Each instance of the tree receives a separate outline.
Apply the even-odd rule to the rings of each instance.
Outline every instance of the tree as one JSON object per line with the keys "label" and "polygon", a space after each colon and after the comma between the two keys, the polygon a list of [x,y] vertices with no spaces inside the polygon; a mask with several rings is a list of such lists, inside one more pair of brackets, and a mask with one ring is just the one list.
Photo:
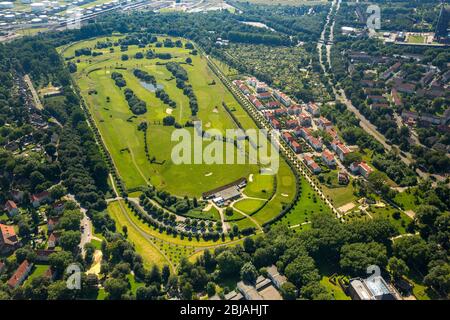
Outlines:
{"label": "tree", "polygon": [[59,184],[53,187],[49,190],[51,198],[57,200],[64,196],[66,193],[67,195],[67,190],[63,185]]}
{"label": "tree", "polygon": [[360,162],[362,159],[362,157],[360,153],[356,152],[352,152],[347,155],[344,160],[344,164],[348,166],[349,165],[352,163],[356,162]]}
{"label": "tree", "polygon": [[171,126],[175,124],[175,118],[172,116],[167,116],[163,118],[163,125],[166,126]]}
{"label": "tree", "polygon": [[161,277],[163,281],[163,283],[167,283],[168,280],[170,276],[170,268],[169,266],[165,264],[162,269],[161,276]]}
{"label": "tree", "polygon": [[124,294],[128,291],[128,283],[124,280],[120,278],[109,278],[105,281],[104,285],[104,289],[108,294],[108,299],[113,300],[117,300],[121,299]]}
{"label": "tree", "polygon": [[411,236],[407,237],[403,237],[395,240],[393,244],[393,251],[395,256],[400,258],[406,262],[409,267],[413,267],[418,268],[422,271],[425,271],[430,258],[431,253],[429,248],[426,242],[418,236]]}
{"label": "tree", "polygon": [[77,231],[80,229],[80,220],[82,219],[82,215],[80,211],[78,210],[65,210],[63,214],[58,223],[58,228],[68,231],[68,230]]}
{"label": "tree", "polygon": [[192,285],[188,282],[186,282],[182,288],[181,292],[182,294],[182,298],[185,300],[190,300],[192,299],[193,291]]}
{"label": "tree", "polygon": [[191,64],[192,63],[192,59],[189,57],[187,58],[186,59],[186,63]]}
{"label": "tree", "polygon": [[48,295],[47,299],[50,300],[69,300],[74,299],[74,296],[75,290],[72,290],[68,289],[67,284],[65,281],[61,280],[62,281],[56,281],[52,283],[48,286]]}
{"label": "tree", "polygon": [[425,276],[424,280],[425,284],[435,289],[443,298],[447,298],[449,294],[450,290],[450,264],[446,263],[437,263],[433,266],[430,266],[429,273]]}
{"label": "tree", "polygon": [[301,297],[305,299],[312,300],[332,300],[333,298],[326,288],[319,282],[310,282],[301,288],[300,293]]}
{"label": "tree", "polygon": [[61,246],[64,250],[72,252],[76,249],[77,249],[81,239],[81,233],[78,231],[74,231],[71,230],[67,231],[63,231],[59,239],[59,242]]}
{"label": "tree", "polygon": [[284,300],[295,300],[297,295],[297,290],[294,284],[288,281],[284,283],[283,283],[280,291],[282,296]]}
{"label": "tree", "polygon": [[386,248],[384,245],[374,242],[369,243],[356,243],[348,244],[344,245],[341,249],[340,266],[346,271],[353,275],[357,275],[361,276],[365,274],[368,267],[372,265],[376,265],[383,269],[387,263],[387,255]]}
{"label": "tree", "polygon": [[253,253],[255,251],[255,247],[254,240],[251,238],[248,237],[244,239],[243,244],[245,252],[249,253]]}
{"label": "tree", "polygon": [[121,57],[122,62],[123,61],[127,61],[129,58],[127,54],[123,54]]}
{"label": "tree", "polygon": [[304,255],[296,258],[290,263],[286,266],[285,270],[285,274],[287,278],[299,288],[305,285],[310,282],[315,281],[320,281],[320,276],[316,267],[313,259],[308,256]]}
{"label": "tree", "polygon": [[216,286],[214,282],[208,282],[206,288],[207,293],[209,297],[214,296],[214,295],[216,292]]}
{"label": "tree", "polygon": [[160,294],[160,293],[157,287],[153,285],[152,285],[148,287],[139,287],[136,291],[136,299],[139,300],[156,300]]}
{"label": "tree", "polygon": [[391,275],[395,280],[400,280],[401,278],[409,273],[409,269],[405,262],[403,260],[396,257],[391,257],[388,262],[387,269]]}
{"label": "tree", "polygon": [[216,259],[217,261],[218,267],[222,275],[225,276],[236,274],[239,272],[242,265],[242,261],[239,256],[235,255],[231,251],[227,250],[218,255]]}
{"label": "tree", "polygon": [[440,210],[434,206],[428,205],[419,205],[416,210],[416,223],[420,231],[420,234],[426,239],[434,232],[436,219],[440,216]]}
{"label": "tree", "polygon": [[250,283],[254,284],[258,275],[257,271],[255,267],[251,262],[246,262],[242,267],[240,272],[241,278],[244,282]]}
{"label": "tree", "polygon": [[53,253],[49,257],[49,264],[54,268],[57,273],[62,274],[63,274],[65,269],[69,266],[69,264],[73,262],[73,257],[71,253],[66,251],[61,251]]}
{"label": "tree", "polygon": [[228,216],[232,216],[234,211],[232,207],[227,207],[225,210],[225,214]]}

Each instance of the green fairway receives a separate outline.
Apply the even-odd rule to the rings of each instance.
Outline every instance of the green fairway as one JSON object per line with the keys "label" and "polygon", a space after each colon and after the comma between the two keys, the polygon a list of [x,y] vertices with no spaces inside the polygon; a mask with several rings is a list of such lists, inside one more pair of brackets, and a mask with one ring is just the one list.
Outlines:
{"label": "green fairway", "polygon": [[310,221],[310,218],[313,214],[325,212],[326,213],[332,213],[329,207],[325,205],[323,201],[318,197],[309,184],[305,179],[301,179],[301,191],[299,201],[295,205],[292,210],[283,217],[278,223],[284,223],[290,226],[295,226]]}
{"label": "green fairway", "polygon": [[[120,52],[117,47],[112,54],[108,49],[95,49],[103,54],[99,56],[77,57],[78,70],[74,76],[78,84],[117,168],[128,189],[134,189],[149,183],[177,195],[199,196],[204,192],[251,174],[257,177],[259,169],[257,165],[243,164],[207,164],[175,165],[171,160],[171,150],[179,141],[170,141],[174,128],[161,125],[161,120],[170,113],[178,123],[183,124],[189,120],[202,120],[203,130],[216,129],[224,133],[226,129],[236,129],[236,125],[221,103],[225,103],[243,125],[249,128],[257,127],[216,76],[208,69],[204,56],[189,54],[190,50],[182,48],[150,48],[159,53],[170,53],[173,61],[179,62],[188,73],[189,81],[195,92],[200,110],[196,118],[192,118],[187,97],[175,86],[175,81],[161,59],[134,59],[135,53],[149,50],[131,45],[126,52]],[[115,85],[111,76],[111,72],[120,72],[126,81],[127,87],[132,89],[139,98],[147,103],[147,111],[144,115],[133,116],[124,97],[122,90]],[[133,74],[135,68],[146,71],[155,77],[157,82],[178,105],[171,111],[154,93],[147,90]],[[145,155],[144,135],[137,127],[143,121],[148,122],[148,133],[147,140],[150,157],[155,157],[156,162],[150,163]],[[75,44],[64,51],[64,56],[69,57],[73,56],[76,49],[95,46],[97,39]],[[120,59],[122,54],[127,54],[130,58],[127,62]],[[192,58],[192,64],[183,64],[187,57]],[[196,183],[184,183],[187,181]]]}
{"label": "green fairway", "polygon": [[260,208],[265,204],[265,200],[251,199],[242,199],[234,204],[234,207],[239,210],[245,213],[246,214],[250,215],[254,212]]}

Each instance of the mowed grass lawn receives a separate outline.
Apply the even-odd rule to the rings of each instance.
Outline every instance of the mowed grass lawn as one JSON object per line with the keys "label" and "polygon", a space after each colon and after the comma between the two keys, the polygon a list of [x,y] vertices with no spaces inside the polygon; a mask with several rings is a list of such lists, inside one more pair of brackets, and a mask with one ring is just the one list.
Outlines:
{"label": "mowed grass lawn", "polygon": [[[76,58],[78,69],[75,78],[78,84],[117,168],[126,185],[130,189],[145,185],[149,182],[157,187],[177,195],[199,196],[204,192],[251,174],[257,175],[259,169],[258,165],[240,164],[207,164],[177,165],[171,161],[172,148],[179,142],[170,140],[175,128],[161,126],[161,120],[168,115],[166,106],[153,93],[143,87],[132,73],[134,68],[145,70],[154,75],[157,81],[177,104],[172,114],[179,123],[183,124],[188,120],[202,120],[203,130],[216,129],[223,133],[227,129],[235,129],[236,125],[223,107],[222,102],[226,104],[238,118],[250,128],[257,127],[216,76],[208,68],[204,57],[197,55],[190,55],[189,50],[182,48],[150,48],[158,52],[171,53],[173,58],[169,61],[176,61],[182,63],[189,57],[193,60],[192,65],[182,64],[189,76],[189,82],[194,88],[199,104],[199,113],[195,119],[191,117],[188,99],[176,85],[165,65],[156,65],[168,61],[157,59],[134,59],[135,52],[145,52],[150,49],[130,45],[128,51],[122,53],[117,46],[114,53],[110,53],[109,49],[95,50],[104,54],[96,57],[81,56]],[[127,83],[127,87],[131,88],[140,99],[146,101],[148,110],[146,114],[133,117],[121,89],[116,86],[111,78],[111,73],[116,71],[122,73]],[[149,124],[148,135],[148,145],[150,157],[155,157],[158,163],[149,163],[144,153],[144,134],[136,128],[143,120]],[[94,46],[97,40],[78,43],[64,50],[64,56],[71,57],[76,49]],[[121,54],[128,54],[131,60],[121,61]],[[93,89],[97,92],[89,94]],[[204,147],[209,143],[204,142]]]}
{"label": "mowed grass lawn", "polygon": [[250,215],[254,212],[260,208],[265,204],[265,200],[251,199],[243,199],[233,204],[235,205],[232,205],[237,209],[243,212],[248,215]]}
{"label": "mowed grass lawn", "polygon": [[292,209],[283,217],[281,219],[278,223],[284,223],[290,226],[294,226],[305,222],[309,222],[312,215],[319,213],[331,213],[331,209],[324,203],[314,191],[308,182],[303,178],[301,178],[301,188],[299,200]]}
{"label": "mowed grass lawn", "polygon": [[[128,239],[134,243],[137,252],[142,256],[145,266],[148,267],[154,265],[161,267],[165,264],[167,264],[167,261],[163,255],[155,248],[153,243],[149,240],[144,237],[132,223],[130,223],[122,211],[119,201],[115,201],[108,204],[108,211],[110,215],[116,223],[117,230],[121,231],[124,226],[128,227],[127,228]],[[125,204],[122,202],[124,208],[126,208]]]}

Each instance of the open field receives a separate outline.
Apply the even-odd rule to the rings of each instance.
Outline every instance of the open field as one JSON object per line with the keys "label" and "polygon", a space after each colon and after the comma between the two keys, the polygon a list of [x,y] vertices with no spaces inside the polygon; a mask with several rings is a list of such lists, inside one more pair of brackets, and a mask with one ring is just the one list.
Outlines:
{"label": "open field", "polygon": [[[158,85],[162,87],[177,105],[170,113],[180,125],[187,121],[202,120],[203,130],[215,129],[223,133],[228,129],[236,129],[237,125],[228,112],[232,113],[245,129],[257,129],[256,124],[209,68],[206,63],[206,59],[201,55],[193,55],[190,50],[184,48],[185,40],[171,37],[172,41],[181,40],[184,47],[157,47],[153,43],[144,48],[133,45],[129,45],[127,50],[121,52],[119,47],[92,50],[101,54],[96,56],[88,55],[75,56],[75,51],[84,48],[94,48],[98,41],[106,41],[117,42],[121,37],[115,36],[108,38],[100,38],[81,42],[59,49],[62,55],[77,65],[77,70],[74,74],[74,78],[78,85],[122,180],[129,190],[136,190],[150,183],[158,188],[179,196],[199,197],[202,193],[243,177],[249,180],[248,187],[243,191],[248,197],[266,199],[270,200],[254,217],[261,225],[277,215],[283,207],[293,201],[295,195],[296,183],[293,173],[285,161],[281,158],[278,172],[275,176],[264,176],[259,173],[261,167],[257,164],[187,164],[177,165],[172,162],[171,155],[172,149],[178,142],[171,139],[174,127],[161,125],[163,118],[167,116],[167,106],[133,74],[134,69],[143,70],[154,76]],[[175,84],[175,79],[165,66],[168,61],[177,62],[185,69],[198,101],[199,111],[196,117],[192,117],[188,99]],[[147,112],[140,115],[133,115],[123,94],[124,88],[118,88],[111,77],[112,71],[121,73],[126,82],[126,88],[132,89],[138,98],[146,102]],[[164,53],[172,55],[170,60],[138,58],[134,55],[139,52],[146,53],[149,49],[158,54]],[[186,216],[216,220],[220,219],[217,210],[211,208],[210,212],[191,212]],[[138,125],[144,121],[148,124],[147,141],[148,155],[155,160],[150,162],[146,155],[144,133],[138,129]],[[260,199],[261,205],[244,208],[244,213],[251,214],[264,203]],[[253,221],[239,221],[240,227],[246,225],[255,226]],[[130,58],[125,61],[121,59],[124,53]],[[192,63],[184,63],[187,57],[192,58]],[[185,128],[194,136],[194,128]],[[210,142],[203,140],[203,149]],[[231,220],[242,218],[241,214]],[[228,110],[223,107],[223,103],[227,104]]]}
{"label": "open field", "polygon": [[301,192],[299,200],[295,205],[291,211],[284,216],[282,218],[278,223],[283,223],[289,226],[295,226],[310,221],[311,216],[317,213],[331,213],[330,208],[324,204],[321,200],[315,193],[311,187],[304,178],[301,181]]}
{"label": "open field", "polygon": [[[189,49],[179,48],[151,48],[159,53],[171,53],[173,61],[183,63],[188,56],[193,60],[192,65],[182,64],[189,77],[189,82],[194,88],[199,105],[199,112],[195,119],[191,115],[188,98],[175,85],[175,81],[161,59],[133,59],[135,53],[147,50],[130,45],[128,51],[110,53],[109,49],[95,50],[104,54],[96,57],[86,56],[77,57],[78,70],[75,77],[110,153],[127,188],[132,189],[143,186],[148,182],[160,189],[166,190],[177,195],[199,196],[204,192],[243,177],[247,177],[251,174],[258,176],[258,165],[241,164],[184,165],[175,165],[171,160],[171,150],[178,142],[171,141],[171,134],[175,128],[161,125],[161,121],[166,115],[167,106],[160,101],[153,92],[148,91],[133,74],[134,67],[144,70],[155,76],[158,85],[162,85],[172,100],[176,101],[177,106],[172,113],[178,123],[183,124],[188,120],[201,119],[204,130],[215,128],[222,132],[237,127],[222,105],[224,102],[246,128],[252,128],[256,126],[233,97],[209,69],[203,57],[189,54]],[[135,117],[130,111],[121,89],[116,86],[110,74],[115,71],[122,73],[128,87],[132,89],[138,97],[147,103],[147,113]],[[150,157],[155,157],[156,161],[151,164],[145,156],[143,133],[136,128],[141,121],[146,121],[149,127],[147,140]],[[77,49],[94,46],[98,40],[92,40],[75,44],[63,51],[65,57],[72,57]],[[126,54],[131,58],[127,61],[120,61],[121,54]],[[179,183],[184,181],[194,181],[197,183]],[[111,102],[107,102],[108,96]]]}
{"label": "open field", "polygon": [[243,199],[234,204],[234,207],[243,212],[247,214],[251,214],[264,205],[265,201],[256,199]]}

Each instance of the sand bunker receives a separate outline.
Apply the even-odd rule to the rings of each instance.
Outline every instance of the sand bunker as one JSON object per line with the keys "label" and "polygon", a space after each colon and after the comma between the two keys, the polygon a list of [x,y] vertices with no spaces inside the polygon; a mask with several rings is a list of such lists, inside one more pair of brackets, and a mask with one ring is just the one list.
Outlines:
{"label": "sand bunker", "polygon": [[253,182],[253,174],[250,174],[249,177],[249,182]]}
{"label": "sand bunker", "polygon": [[282,192],[281,196],[286,197],[288,197],[290,195],[283,193]]}
{"label": "sand bunker", "polygon": [[205,177],[208,177],[214,174],[211,172],[208,173],[207,174],[206,172]]}
{"label": "sand bunker", "polygon": [[171,115],[173,111],[173,109],[171,108],[167,108],[166,110],[166,114],[167,114]]}

